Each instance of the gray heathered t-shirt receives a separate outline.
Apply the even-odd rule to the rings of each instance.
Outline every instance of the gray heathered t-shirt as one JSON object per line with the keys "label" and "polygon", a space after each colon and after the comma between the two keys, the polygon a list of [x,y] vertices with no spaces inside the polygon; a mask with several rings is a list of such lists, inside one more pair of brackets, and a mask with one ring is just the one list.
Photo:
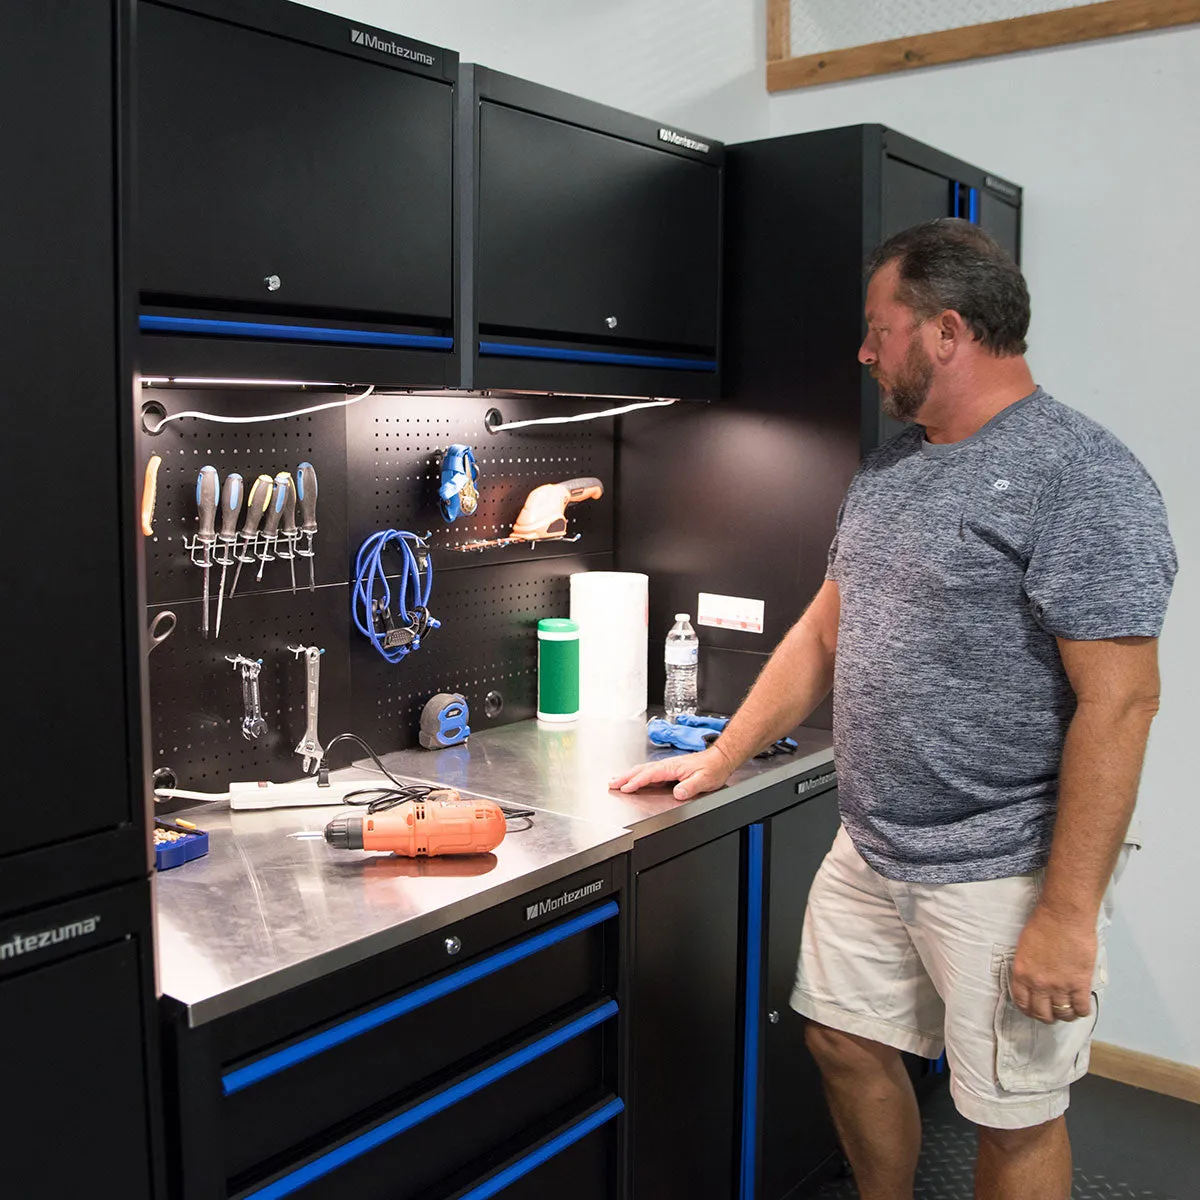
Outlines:
{"label": "gray heathered t-shirt", "polygon": [[1082,640],[1159,635],[1177,565],[1160,493],[1135,457],[1112,433],[1037,389],[961,442],[934,446],[915,425],[865,459],[843,501],[827,573],[839,586],[841,604],[834,695],[834,734],[842,819],[856,847],[872,867],[890,879],[938,883],[982,880],[1024,873],[1046,864],[1050,844],[1064,734],[1076,704],[1054,638]]}

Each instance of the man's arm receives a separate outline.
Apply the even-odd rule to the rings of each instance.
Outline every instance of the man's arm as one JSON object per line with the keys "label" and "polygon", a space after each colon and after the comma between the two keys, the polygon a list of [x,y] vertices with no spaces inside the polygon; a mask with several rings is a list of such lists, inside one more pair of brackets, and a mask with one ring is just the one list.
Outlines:
{"label": "man's arm", "polygon": [[826,581],[798,622],[789,631],[773,653],[747,697],[715,743],[700,753],[673,757],[641,765],[610,780],[610,788],[632,793],[647,785],[679,780],[672,794],[681,801],[720,787],[737,767],[800,723],[830,691],[833,681],[840,603],[838,588],[834,581]]}
{"label": "man's arm", "polygon": [[1057,816],[1042,895],[1018,942],[1012,987],[1013,1001],[1026,1013],[1046,1022],[1088,1015],[1097,947],[1096,929],[1098,913],[1132,815],[1147,738],[1158,705],[1159,683],[1156,639],[1141,637],[1090,641],[1058,640],[1061,657],[1078,702],[1066,736],[1060,772]]}

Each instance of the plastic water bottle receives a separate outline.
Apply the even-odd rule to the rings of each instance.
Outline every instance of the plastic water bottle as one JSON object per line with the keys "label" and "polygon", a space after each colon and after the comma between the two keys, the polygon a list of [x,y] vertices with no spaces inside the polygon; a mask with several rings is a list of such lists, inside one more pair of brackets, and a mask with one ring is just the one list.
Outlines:
{"label": "plastic water bottle", "polygon": [[666,679],[664,701],[666,719],[673,720],[681,713],[695,714],[697,706],[697,685],[699,640],[690,622],[690,613],[678,613],[665,642],[665,657]]}

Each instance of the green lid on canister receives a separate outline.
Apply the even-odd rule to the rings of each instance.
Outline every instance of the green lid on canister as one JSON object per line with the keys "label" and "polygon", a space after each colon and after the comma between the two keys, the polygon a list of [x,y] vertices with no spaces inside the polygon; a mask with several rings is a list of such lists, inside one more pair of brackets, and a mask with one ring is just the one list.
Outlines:
{"label": "green lid on canister", "polygon": [[550,634],[578,634],[579,628],[577,621],[565,618],[545,618],[538,621],[538,635],[545,633]]}
{"label": "green lid on canister", "polygon": [[542,721],[555,722],[571,721],[577,718],[579,710],[579,629],[577,621],[561,618],[546,618],[538,620],[538,691],[537,718]]}

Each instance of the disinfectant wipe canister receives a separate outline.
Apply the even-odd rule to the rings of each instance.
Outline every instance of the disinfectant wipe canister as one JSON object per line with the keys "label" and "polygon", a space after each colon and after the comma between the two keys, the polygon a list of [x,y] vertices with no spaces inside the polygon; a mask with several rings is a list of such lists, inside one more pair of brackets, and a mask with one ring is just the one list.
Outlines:
{"label": "disinfectant wipe canister", "polygon": [[546,618],[538,621],[538,720],[548,722],[565,722],[575,720],[579,714],[579,628],[577,622],[562,618]]}

